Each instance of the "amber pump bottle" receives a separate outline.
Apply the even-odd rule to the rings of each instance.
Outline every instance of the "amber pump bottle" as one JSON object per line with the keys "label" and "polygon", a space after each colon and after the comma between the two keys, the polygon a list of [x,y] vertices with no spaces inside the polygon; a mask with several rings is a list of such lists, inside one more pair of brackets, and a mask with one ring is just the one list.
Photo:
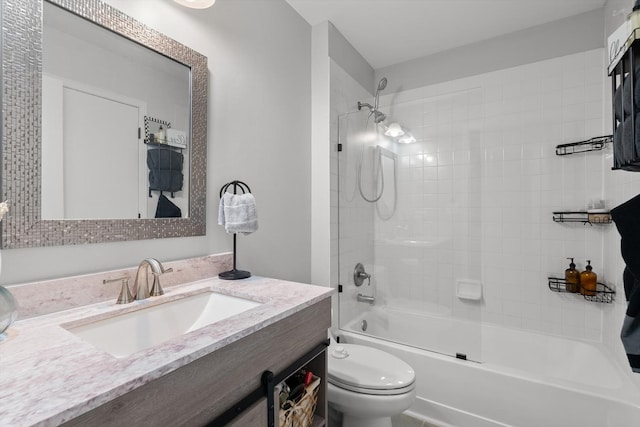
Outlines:
{"label": "amber pump bottle", "polygon": [[576,266],[573,258],[566,258],[571,260],[569,268],[565,270],[565,288],[567,292],[575,293],[580,291],[580,272],[575,268]]}
{"label": "amber pump bottle", "polygon": [[591,260],[587,260],[587,265],[584,270],[580,275],[580,289],[582,294],[588,296],[592,296],[596,295],[597,285],[597,275],[592,271],[592,267],[590,264]]}

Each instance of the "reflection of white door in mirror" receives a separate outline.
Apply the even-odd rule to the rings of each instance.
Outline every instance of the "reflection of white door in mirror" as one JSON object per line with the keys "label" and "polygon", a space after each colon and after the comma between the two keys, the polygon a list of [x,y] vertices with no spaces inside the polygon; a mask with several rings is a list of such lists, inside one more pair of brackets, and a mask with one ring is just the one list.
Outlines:
{"label": "reflection of white door in mirror", "polygon": [[146,149],[140,136],[146,110],[145,102],[102,90],[48,76],[43,76],[43,102],[48,103],[43,110],[43,138],[42,142],[43,158],[42,183],[42,219],[52,219],[147,218],[145,159]]}

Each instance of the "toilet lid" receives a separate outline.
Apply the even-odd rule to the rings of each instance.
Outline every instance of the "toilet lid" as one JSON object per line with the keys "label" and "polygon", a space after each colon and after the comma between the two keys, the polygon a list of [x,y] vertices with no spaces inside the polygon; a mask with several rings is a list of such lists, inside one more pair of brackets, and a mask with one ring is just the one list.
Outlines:
{"label": "toilet lid", "polygon": [[412,368],[407,363],[392,355],[374,348],[359,345],[343,344],[334,345],[328,348],[328,380],[336,386],[354,391],[372,394],[400,394],[412,390],[414,386],[415,374]]}

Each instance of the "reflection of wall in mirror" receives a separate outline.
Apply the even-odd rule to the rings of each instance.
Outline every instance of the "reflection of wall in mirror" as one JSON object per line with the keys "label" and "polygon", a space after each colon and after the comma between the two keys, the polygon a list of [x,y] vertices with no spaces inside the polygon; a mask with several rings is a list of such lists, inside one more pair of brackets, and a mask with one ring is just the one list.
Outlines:
{"label": "reflection of wall in mirror", "polygon": [[[70,24],[61,14],[71,15],[45,2],[45,22],[43,36],[43,73],[75,82],[144,101],[147,107],[146,114],[171,122],[173,128],[188,130],[190,123],[190,70],[185,66],[129,41],[104,29],[100,29],[101,35],[76,35],[68,34],[86,31],[86,27],[96,30],[96,26],[74,16]],[[190,150],[182,150],[185,157],[183,173],[185,177],[183,191],[177,192],[172,200],[181,210],[184,217],[188,216],[189,160]],[[139,196],[139,202],[143,205],[138,209],[143,218],[153,218],[159,194],[154,193],[152,198]],[[102,117],[102,126],[95,132],[107,132],[119,125],[109,117]],[[139,179],[145,180],[149,179],[145,156],[141,155],[139,159]],[[58,22],[64,22],[64,30],[51,27]],[[51,163],[47,153],[43,152],[44,164]],[[106,218],[99,212],[89,216],[95,218]],[[47,100],[43,97],[43,106],[48,105]],[[119,50],[114,46],[122,46],[126,45]],[[74,55],[67,54],[74,51]]]}

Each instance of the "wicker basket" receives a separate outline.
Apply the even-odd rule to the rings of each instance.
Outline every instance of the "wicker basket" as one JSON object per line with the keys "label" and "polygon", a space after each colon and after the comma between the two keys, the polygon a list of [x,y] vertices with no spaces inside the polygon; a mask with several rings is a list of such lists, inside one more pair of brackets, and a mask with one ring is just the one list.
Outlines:
{"label": "wicker basket", "polygon": [[286,401],[291,405],[286,409],[280,409],[279,414],[279,427],[310,427],[312,424],[317,403],[319,388],[321,378],[314,376],[312,381],[305,389],[301,396],[295,401]]}

